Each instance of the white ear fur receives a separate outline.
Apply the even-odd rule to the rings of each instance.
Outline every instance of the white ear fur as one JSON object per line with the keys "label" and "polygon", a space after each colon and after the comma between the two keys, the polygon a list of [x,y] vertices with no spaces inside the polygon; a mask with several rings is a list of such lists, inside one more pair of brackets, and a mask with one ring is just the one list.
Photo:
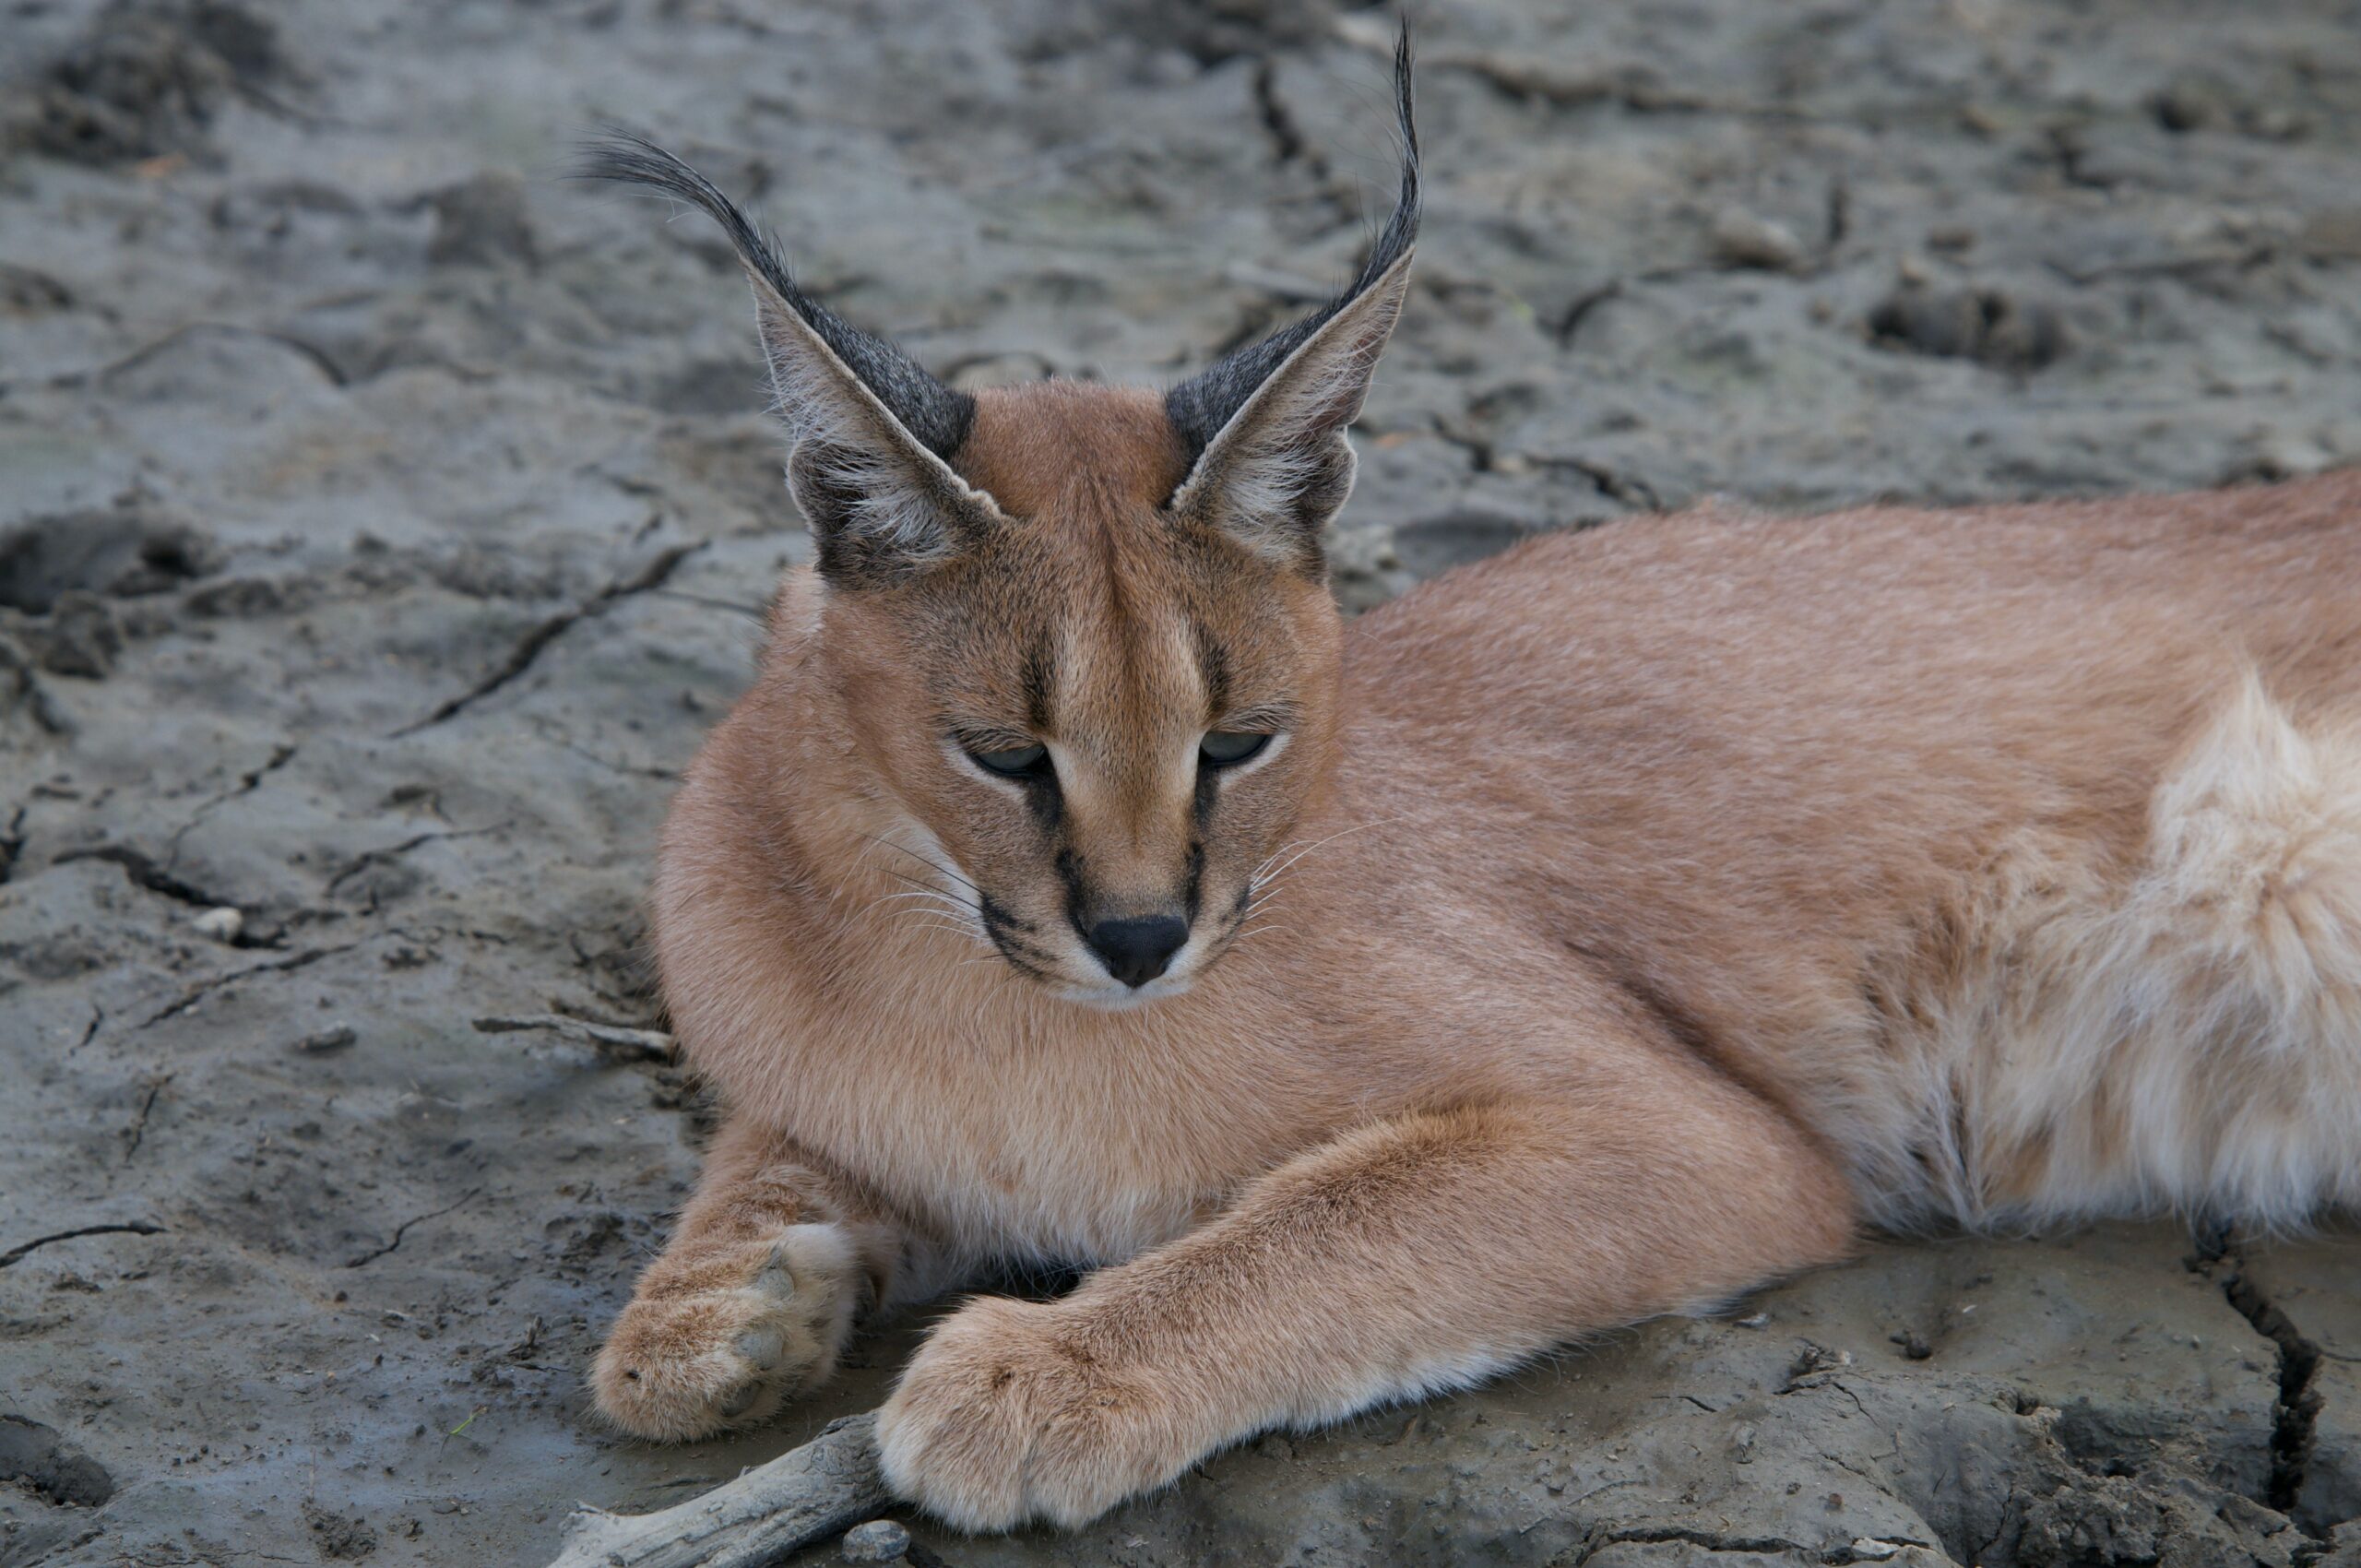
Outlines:
{"label": "white ear fur", "polygon": [[964,536],[1003,520],[993,498],[970,485],[910,432],[796,310],[751,272],[776,409],[794,442],[789,462],[789,484],[819,544],[823,571],[837,576],[919,568],[956,554]]}
{"label": "white ear fur", "polygon": [[1274,561],[1315,567],[1320,559],[1320,532],[1349,493],[1355,462],[1343,433],[1360,413],[1378,360],[1399,318],[1408,290],[1411,253],[1407,252],[1283,361],[1209,442],[1170,503],[1175,515],[1218,529]]}

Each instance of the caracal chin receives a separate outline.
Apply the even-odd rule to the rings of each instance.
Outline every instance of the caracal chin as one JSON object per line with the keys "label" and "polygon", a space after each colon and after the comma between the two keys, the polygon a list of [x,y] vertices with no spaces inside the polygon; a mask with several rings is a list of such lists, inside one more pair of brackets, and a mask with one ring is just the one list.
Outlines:
{"label": "caracal chin", "polygon": [[973,1299],[941,1324],[904,1372],[878,1425],[889,1484],[956,1526],[1082,1522],[1243,1436],[1471,1383],[1568,1340],[1842,1258],[1865,1225],[2023,1226],[2154,1211],[2279,1228],[2361,1196],[2361,472],[2270,489],[1943,512],[1867,509],[1801,521],[1714,509],[1540,538],[1344,624],[1327,590],[1322,539],[1355,473],[1347,434],[1408,294],[1420,185],[1401,57],[1402,196],[1360,273],[1331,305],[1163,393],[1057,381],[961,394],[801,292],[772,244],[716,187],[647,143],[612,141],[591,172],[652,185],[717,218],[746,266],[816,563],[780,589],[753,687],[705,745],[670,812],[654,892],[655,947],[677,1037],[727,1107],[698,1189],[597,1360],[599,1408],[627,1432],[679,1441],[764,1420],[830,1372],[864,1313],[1029,1260],[1091,1271],[1061,1300]]}

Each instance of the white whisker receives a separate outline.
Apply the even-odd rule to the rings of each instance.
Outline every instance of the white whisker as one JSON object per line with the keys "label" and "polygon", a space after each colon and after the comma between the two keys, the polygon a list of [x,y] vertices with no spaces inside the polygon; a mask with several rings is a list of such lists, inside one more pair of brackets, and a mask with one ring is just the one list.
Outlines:
{"label": "white whisker", "polygon": [[1297,850],[1283,862],[1264,874],[1261,880],[1273,881],[1312,852],[1353,833],[1393,825],[1406,819],[1396,818],[1356,825],[1338,831]]}
{"label": "white whisker", "polygon": [[965,876],[926,856],[877,836],[862,834],[863,837],[916,861],[931,871],[965,887],[980,897],[980,889]]}

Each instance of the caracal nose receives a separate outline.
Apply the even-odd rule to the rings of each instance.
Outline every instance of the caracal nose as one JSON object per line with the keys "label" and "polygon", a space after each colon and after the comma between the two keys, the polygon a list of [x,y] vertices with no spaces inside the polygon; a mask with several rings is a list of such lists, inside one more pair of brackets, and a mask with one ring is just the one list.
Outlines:
{"label": "caracal nose", "polygon": [[1187,922],[1170,915],[1106,920],[1092,923],[1086,934],[1087,944],[1102,959],[1111,977],[1134,989],[1162,975],[1189,935]]}

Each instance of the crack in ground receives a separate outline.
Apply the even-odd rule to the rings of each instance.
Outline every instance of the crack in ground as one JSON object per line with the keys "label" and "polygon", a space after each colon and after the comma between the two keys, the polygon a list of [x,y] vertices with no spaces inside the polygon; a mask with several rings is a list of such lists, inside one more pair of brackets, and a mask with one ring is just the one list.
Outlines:
{"label": "crack in ground", "polygon": [[569,740],[558,740],[556,744],[602,769],[623,776],[669,782],[676,782],[682,777],[678,770],[651,766],[640,766],[616,762],[602,756]]}
{"label": "crack in ground", "polygon": [[280,742],[274,745],[271,755],[266,763],[241,775],[235,787],[208,800],[172,834],[164,867],[168,872],[177,865],[183,841],[187,833],[212,812],[229,802],[254,791],[267,777],[282,767],[295,757],[299,749],[295,743]]}
{"label": "crack in ground", "polygon": [[492,826],[462,830],[433,830],[417,835],[397,844],[362,852],[327,881],[323,894],[332,897],[344,883],[371,867],[389,863],[413,849],[432,842],[477,837],[494,832],[510,825],[504,822]]}
{"label": "crack in ground", "polygon": [[[48,390],[66,390],[87,385],[103,386],[107,381],[148,361],[191,337],[205,334],[249,338],[285,348],[310,362],[331,386],[341,388],[350,385],[350,375],[318,346],[289,333],[235,323],[202,321],[178,327],[160,339],[106,364],[53,375],[35,385]],[[0,390],[25,384],[0,382]]]}
{"label": "crack in ground", "polygon": [[1562,350],[1570,347],[1587,317],[1597,308],[1621,296],[1624,286],[1622,279],[1611,279],[1606,282],[1584,291],[1569,303],[1558,320],[1550,328],[1550,335],[1557,347]]}
{"label": "crack in ground", "polygon": [[2316,1424],[2324,1398],[2313,1384],[2322,1357],[2319,1345],[2305,1336],[2282,1308],[2267,1298],[2248,1276],[2242,1257],[2232,1254],[2232,1271],[2222,1286],[2225,1300],[2256,1331],[2277,1347],[2278,1397],[2275,1402],[2268,1495],[2260,1501],[2292,1519],[2305,1480],[2312,1449]]}
{"label": "crack in ground", "polygon": [[[199,911],[238,907],[238,901],[197,886],[176,875],[138,848],[126,845],[99,845],[64,850],[52,860],[52,866],[84,861],[104,861],[120,867],[134,885]],[[277,932],[267,936],[241,930],[227,939],[231,946],[246,948],[276,946]]]}
{"label": "crack in ground", "polygon": [[1301,160],[1314,175],[1324,178],[1329,172],[1323,160],[1309,152],[1308,144],[1295,117],[1279,91],[1276,61],[1266,56],[1257,62],[1252,80],[1252,90],[1262,125],[1274,145],[1275,162],[1283,166]]}
{"label": "crack in ground", "polygon": [[[1585,319],[1598,307],[1624,296],[1638,286],[1753,271],[1759,277],[1768,275],[1738,261],[1713,259],[1676,263],[1609,279],[1575,295],[1553,321],[1537,316],[1535,325],[1560,350],[1571,349]],[[1802,279],[1817,276],[1830,264],[1824,255],[1817,262],[1789,270],[1785,276]],[[1839,209],[1832,208],[1831,225],[1839,222]]]}
{"label": "crack in ground", "polygon": [[407,1231],[417,1224],[451,1213],[481,1194],[482,1188],[470,1190],[453,1203],[440,1209],[414,1217],[398,1224],[391,1239],[386,1245],[349,1260],[343,1266],[348,1269],[359,1268],[397,1250]]}
{"label": "crack in ground", "polygon": [[0,1270],[6,1269],[39,1249],[56,1242],[92,1235],[124,1233],[148,1235],[165,1233],[166,1228],[160,1224],[145,1221],[92,1225],[66,1230],[38,1238],[0,1254]]}
{"label": "crack in ground", "polygon": [[1493,444],[1480,437],[1468,434],[1457,429],[1447,416],[1436,415],[1430,422],[1432,434],[1446,444],[1462,450],[1467,456],[1470,470],[1477,473],[1489,473],[1494,471],[1498,457]]}
{"label": "crack in ground", "polygon": [[1530,460],[1539,467],[1563,469],[1580,474],[1590,481],[1601,496],[1641,510],[1656,513],[1666,510],[1660,496],[1647,481],[1635,475],[1623,473],[1592,460],[1567,457],[1529,455]]}
{"label": "crack in ground", "polygon": [[706,547],[703,540],[669,547],[630,577],[616,580],[576,605],[545,620],[524,636],[499,667],[467,691],[443,702],[423,718],[391,732],[388,738],[401,738],[445,721],[527,673],[543,650],[565,631],[581,621],[596,615],[616,600],[660,588],[686,557]]}
{"label": "crack in ground", "polygon": [[142,1030],[190,1010],[216,990],[257,974],[296,970],[328,957],[354,950],[362,944],[358,940],[350,943],[309,950],[278,960],[256,964],[209,979],[184,991],[179,999],[141,1021],[136,1027]]}
{"label": "crack in ground", "polygon": [[128,1134],[123,1166],[127,1169],[135,1158],[142,1144],[151,1111],[162,1088],[168,1086],[176,1075],[166,1074],[149,1080],[146,1092]]}

